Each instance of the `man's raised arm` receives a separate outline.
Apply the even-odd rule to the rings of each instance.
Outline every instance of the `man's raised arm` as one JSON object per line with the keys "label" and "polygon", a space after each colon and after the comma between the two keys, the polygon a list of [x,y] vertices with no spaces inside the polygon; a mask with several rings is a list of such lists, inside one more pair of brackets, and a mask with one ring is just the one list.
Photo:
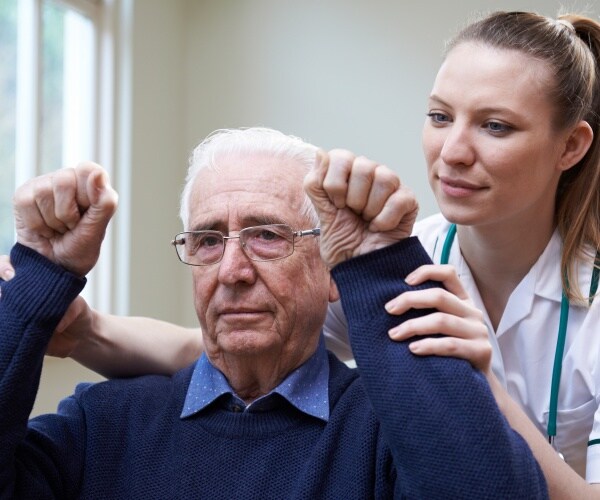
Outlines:
{"label": "man's raised arm", "polygon": [[[87,163],[73,169],[65,169],[33,179],[17,190],[14,202],[17,242],[11,253],[11,258],[16,270],[16,278],[2,284],[0,304],[0,498],[13,498],[21,496],[20,487],[25,484],[33,492],[39,483],[26,480],[29,474],[35,475],[41,469],[58,496],[62,484],[59,469],[77,471],[82,467],[82,443],[69,442],[69,437],[65,435],[65,445],[69,450],[62,455],[69,460],[52,460],[52,455],[42,456],[28,450],[23,451],[34,458],[26,467],[18,457],[23,449],[22,441],[27,432],[27,421],[36,395],[44,351],[52,332],[64,314],[70,302],[79,294],[85,283],[85,276],[96,263],[107,225],[116,208],[117,196],[110,186],[105,172],[97,165]],[[57,196],[42,197],[53,200],[51,206],[39,206],[36,201],[38,192],[51,192]],[[62,491],[66,497],[75,493]],[[72,480],[68,484],[77,484],[77,480]]]}
{"label": "man's raised arm", "polygon": [[[544,477],[527,444],[509,425],[499,411],[485,378],[465,361],[452,358],[414,356],[408,349],[408,342],[393,342],[387,332],[398,323],[432,311],[414,309],[399,317],[387,315],[383,305],[399,294],[412,289],[404,280],[408,273],[431,261],[416,238],[408,238],[416,215],[417,206],[412,194],[403,188],[395,175],[388,168],[342,150],[329,153],[321,153],[314,169],[305,181],[305,187],[319,214],[321,226],[321,255],[332,269],[348,322],[352,348],[361,377],[392,452],[398,475],[396,496],[411,498],[546,498],[547,492]],[[429,282],[421,287],[438,293],[439,284]]]}

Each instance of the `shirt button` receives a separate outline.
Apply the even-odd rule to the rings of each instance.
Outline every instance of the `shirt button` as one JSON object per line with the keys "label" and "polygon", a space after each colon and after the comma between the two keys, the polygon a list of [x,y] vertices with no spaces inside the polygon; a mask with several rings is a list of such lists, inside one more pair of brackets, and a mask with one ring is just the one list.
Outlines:
{"label": "shirt button", "polygon": [[242,412],[243,410],[243,409],[240,405],[236,404],[232,406],[232,411],[236,413]]}

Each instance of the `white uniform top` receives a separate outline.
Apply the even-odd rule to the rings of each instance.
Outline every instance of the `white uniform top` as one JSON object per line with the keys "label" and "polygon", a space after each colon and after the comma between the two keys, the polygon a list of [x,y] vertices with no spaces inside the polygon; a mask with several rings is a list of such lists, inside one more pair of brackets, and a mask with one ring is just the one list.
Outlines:
{"label": "white uniform top", "polygon": [[[546,435],[548,420],[551,384],[562,297],[560,266],[561,238],[555,233],[541,256],[512,293],[495,334],[471,273],[461,254],[457,236],[450,252],[449,263],[455,267],[463,285],[477,307],[483,311],[493,349],[492,368],[515,401],[519,403],[541,432]],[[567,463],[589,482],[600,483],[600,297],[589,307],[570,305],[558,401],[556,446],[563,455]],[[435,263],[439,263],[442,249],[450,224],[439,214],[417,222],[414,231]],[[331,307],[324,327],[329,347],[338,350],[339,344],[348,344],[342,308],[336,303]],[[579,268],[579,285],[583,295],[587,294],[590,287],[592,268],[591,264]]]}

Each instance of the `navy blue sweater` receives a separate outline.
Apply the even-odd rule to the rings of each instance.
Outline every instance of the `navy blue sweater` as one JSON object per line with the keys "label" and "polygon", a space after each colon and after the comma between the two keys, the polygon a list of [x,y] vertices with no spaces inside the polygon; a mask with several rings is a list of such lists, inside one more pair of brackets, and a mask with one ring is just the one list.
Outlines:
{"label": "navy blue sweater", "polygon": [[408,288],[402,277],[428,259],[417,240],[412,239],[344,263],[333,270],[350,327],[352,345],[359,368],[352,371],[330,354],[330,419],[327,424],[286,404],[265,413],[233,413],[216,406],[186,419],[180,417],[192,369],[184,369],[171,377],[151,376],[79,386],[74,395],[61,402],[57,413],[28,420],[37,390],[44,350],[58,320],[85,283],[23,246],[16,245],[10,256],[17,270],[15,279],[1,285],[0,313],[0,498],[43,499],[47,498],[124,499],[208,498],[213,499],[256,498],[290,499],[445,498],[546,498],[544,478],[527,445],[507,424],[499,412],[484,378],[465,362],[453,359],[414,357],[403,343],[390,342],[386,332],[399,319],[387,315],[382,307],[385,301]]}

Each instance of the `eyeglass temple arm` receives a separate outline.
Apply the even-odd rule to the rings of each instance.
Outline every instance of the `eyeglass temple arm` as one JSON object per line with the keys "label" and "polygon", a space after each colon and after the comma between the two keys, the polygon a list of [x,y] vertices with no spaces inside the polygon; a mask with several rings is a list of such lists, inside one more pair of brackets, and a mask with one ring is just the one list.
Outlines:
{"label": "eyeglass temple arm", "polygon": [[294,233],[295,235],[300,237],[304,236],[308,236],[312,235],[316,236],[320,235],[320,228],[313,228],[315,229],[304,230],[298,231]]}

